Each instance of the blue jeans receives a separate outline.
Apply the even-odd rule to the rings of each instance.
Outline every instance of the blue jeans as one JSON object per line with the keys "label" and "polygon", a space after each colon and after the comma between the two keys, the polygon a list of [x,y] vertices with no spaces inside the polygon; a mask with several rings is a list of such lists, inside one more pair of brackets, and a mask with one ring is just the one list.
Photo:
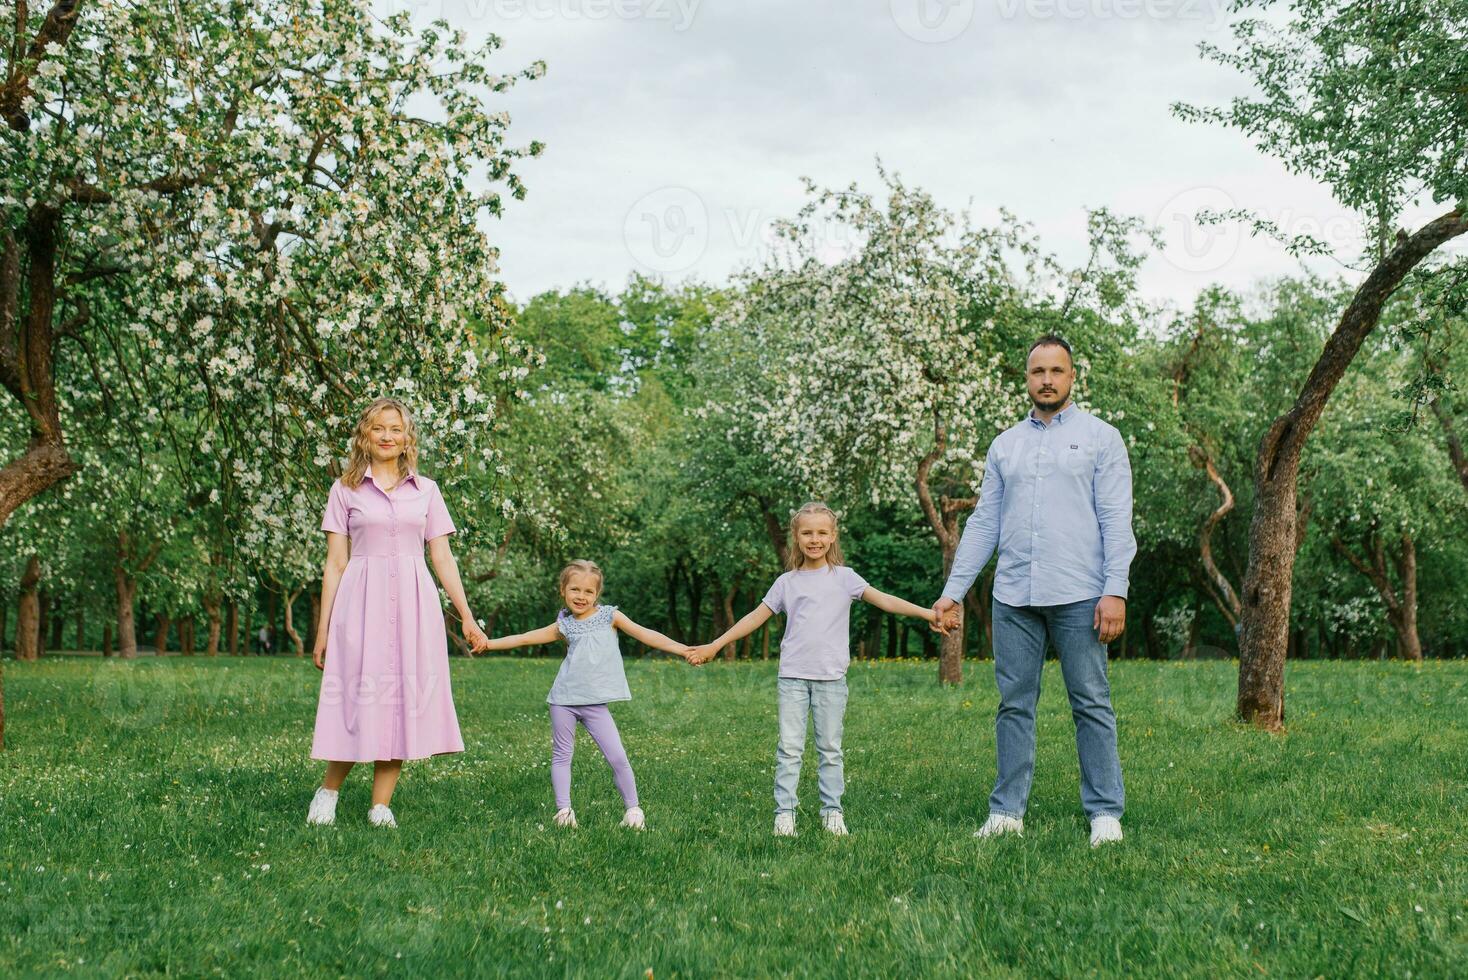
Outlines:
{"label": "blue jeans", "polygon": [[813,718],[815,744],[818,756],[818,784],[822,814],[841,810],[841,797],[844,791],[843,753],[841,745],[848,690],[846,680],[811,680],[781,677],[778,681],[779,742],[777,746],[774,791],[776,813],[793,812],[797,804],[797,791],[809,717]]}
{"label": "blue jeans", "polygon": [[1081,803],[1088,818],[1106,815],[1121,818],[1124,806],[1124,789],[1117,747],[1116,723],[1107,678],[1107,652],[1093,625],[1097,598],[1056,606],[1017,607],[993,601],[993,649],[1000,700],[996,721],[997,779],[990,800],[990,812],[1018,818],[1024,816],[1033,778],[1036,746],[1036,710],[1047,637],[1057,649],[1074,720],[1081,778]]}

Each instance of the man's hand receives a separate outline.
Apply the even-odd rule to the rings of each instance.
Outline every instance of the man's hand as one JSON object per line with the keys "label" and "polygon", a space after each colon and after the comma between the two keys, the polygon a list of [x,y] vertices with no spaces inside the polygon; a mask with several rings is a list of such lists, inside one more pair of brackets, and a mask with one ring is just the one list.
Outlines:
{"label": "man's hand", "polygon": [[1096,606],[1093,626],[1098,632],[1100,641],[1104,644],[1108,644],[1120,636],[1125,628],[1126,600],[1116,596],[1107,595],[1101,597]]}
{"label": "man's hand", "polygon": [[946,635],[950,631],[958,627],[960,618],[959,607],[957,603],[946,597],[942,597],[931,607],[935,615],[930,626],[934,631]]}
{"label": "man's hand", "polygon": [[707,645],[700,645],[691,647],[687,656],[688,663],[696,666],[704,664],[713,658],[716,652]]}

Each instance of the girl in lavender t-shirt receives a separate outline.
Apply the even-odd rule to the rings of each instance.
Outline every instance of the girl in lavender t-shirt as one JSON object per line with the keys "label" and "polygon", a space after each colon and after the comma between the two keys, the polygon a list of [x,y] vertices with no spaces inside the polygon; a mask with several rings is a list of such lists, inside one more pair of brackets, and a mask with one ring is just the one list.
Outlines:
{"label": "girl in lavender t-shirt", "polygon": [[818,780],[823,826],[836,836],[847,833],[840,801],[844,788],[842,734],[847,696],[845,675],[849,664],[849,614],[851,603],[859,598],[885,611],[925,619],[941,632],[945,629],[933,611],[879,591],[844,564],[835,514],[823,503],[807,503],[791,520],[786,572],[774,582],[761,604],[712,643],[694,649],[688,660],[696,664],[710,660],[718,650],[754,631],[774,614],[787,614],[787,623],[780,644],[779,679],[779,740],[776,757],[774,834],[794,837],[798,782],[808,721],[813,716],[815,743],[819,759]]}

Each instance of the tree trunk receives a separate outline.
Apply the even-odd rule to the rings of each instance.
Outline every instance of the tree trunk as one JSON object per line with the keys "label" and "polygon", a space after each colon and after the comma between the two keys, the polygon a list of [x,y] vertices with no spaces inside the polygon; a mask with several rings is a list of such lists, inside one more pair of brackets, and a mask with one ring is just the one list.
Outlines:
{"label": "tree trunk", "polygon": [[[719,611],[722,616],[724,628],[720,629],[718,625],[715,626],[715,635],[720,635],[735,622],[734,613],[734,602],[740,583],[737,577],[732,586],[723,592]],[[726,660],[733,662],[736,658],[738,652],[736,643],[730,642],[723,650]]]}
{"label": "tree trunk", "polygon": [[1434,399],[1429,405],[1438,420],[1446,438],[1451,463],[1465,489],[1468,490],[1468,452],[1465,451],[1451,415],[1440,403],[1439,399]]}
{"label": "tree trunk", "polygon": [[228,603],[227,623],[226,628],[228,639],[228,651],[231,656],[239,656],[240,644],[240,628],[239,605],[236,599],[231,598]]}
{"label": "tree trunk", "polygon": [[45,653],[47,641],[50,632],[52,603],[49,591],[43,587],[39,589],[37,598],[38,618],[36,648],[36,655],[39,656]]}
{"label": "tree trunk", "polygon": [[1241,604],[1232,585],[1217,565],[1213,557],[1211,539],[1216,526],[1234,508],[1235,500],[1230,488],[1220,475],[1211,457],[1199,446],[1190,446],[1188,451],[1194,465],[1204,470],[1208,478],[1217,488],[1221,498],[1220,504],[1203,523],[1199,535],[1200,557],[1209,583],[1214,591],[1212,597],[1231,627],[1238,626],[1241,614]]}
{"label": "tree trunk", "polygon": [[202,603],[206,613],[208,625],[207,640],[205,654],[212,657],[217,656],[219,652],[223,616],[221,598],[218,592],[204,595]]}
{"label": "tree trunk", "polygon": [[35,661],[39,658],[40,632],[40,605],[38,588],[41,572],[38,555],[30,555],[22,575],[18,608],[16,643],[16,659],[22,661]]}
{"label": "tree trunk", "polygon": [[761,649],[761,659],[767,661],[770,659],[771,647],[771,625],[768,619],[762,628]]}
{"label": "tree trunk", "polygon": [[1388,620],[1397,637],[1399,657],[1420,663],[1423,655],[1417,625],[1417,568],[1415,542],[1411,534],[1401,534],[1397,552],[1389,558],[1396,571],[1400,589],[1391,580],[1385,546],[1379,535],[1373,529],[1368,540],[1370,563],[1356,555],[1337,534],[1332,540],[1333,548],[1372,583],[1386,607]]}
{"label": "tree trunk", "polygon": [[134,603],[136,591],[136,581],[128,576],[123,568],[119,565],[114,567],[114,575],[117,605],[117,623],[118,655],[123,658],[133,658],[137,656],[137,645],[134,615]]}
{"label": "tree trunk", "polygon": [[321,610],[321,595],[319,589],[315,588],[307,590],[307,595],[309,603],[309,626],[307,635],[314,642],[319,630]]}
{"label": "tree trunk", "polygon": [[675,562],[666,575],[666,587],[667,619],[669,636],[683,643],[687,643],[689,638],[683,630],[679,619],[678,596],[678,583],[682,561],[680,557]]}
{"label": "tree trunk", "polygon": [[164,613],[158,613],[154,644],[156,656],[164,656],[167,651],[169,634],[172,622],[171,617]]}
{"label": "tree trunk", "polygon": [[787,566],[788,557],[787,532],[785,525],[778,519],[772,509],[771,503],[762,497],[757,499],[766,532],[777,560],[778,567],[783,571]]}
{"label": "tree trunk", "polygon": [[700,629],[701,611],[703,596],[703,575],[695,570],[686,575],[690,602],[690,618],[688,635],[690,639],[686,642],[697,642],[700,637]]}
{"label": "tree trunk", "polygon": [[62,605],[61,598],[58,594],[52,598],[49,620],[50,630],[50,641],[49,648],[54,651],[62,650],[64,643],[63,633],[64,629],[64,618],[62,614]]}
{"label": "tree trunk", "polygon": [[293,604],[305,587],[299,587],[286,595],[284,604],[284,630],[293,645],[296,657],[303,657],[305,653],[304,644],[302,638],[293,627]]}
{"label": "tree trunk", "polygon": [[278,639],[281,635],[276,626],[278,600],[276,591],[267,588],[265,616],[266,623],[271,643],[271,652],[275,653]]}
{"label": "tree trunk", "polygon": [[[0,240],[0,382],[28,416],[29,439],[26,452],[0,469],[0,527],[19,506],[77,471],[78,465],[71,459],[64,444],[54,381],[54,322],[57,298],[56,265],[62,211],[56,205],[38,204],[30,208],[18,234],[7,229]],[[68,331],[85,319],[84,305],[72,322],[61,325]],[[23,312],[19,302],[24,294],[28,303]]]}
{"label": "tree trunk", "polygon": [[192,657],[195,652],[195,618],[191,615],[179,621],[179,637],[180,651],[182,655]]}
{"label": "tree trunk", "polygon": [[1417,623],[1417,568],[1415,542],[1411,536],[1403,534],[1401,544],[1401,549],[1396,559],[1399,578],[1402,584],[1401,614],[1395,624],[1401,643],[1401,656],[1405,659],[1420,663],[1424,658]]}
{"label": "tree trunk", "polygon": [[113,641],[112,624],[109,622],[104,622],[102,630],[102,646],[101,653],[104,658],[110,658],[113,654]]}
{"label": "tree trunk", "polygon": [[[945,582],[950,573],[960,538],[958,525],[959,515],[974,510],[978,497],[953,498],[943,495],[935,502],[928,480],[931,467],[946,453],[946,428],[941,419],[935,416],[933,449],[918,462],[914,485],[920,505],[932,531],[938,540],[942,554],[942,571]],[[942,638],[939,659],[939,684],[959,684],[962,680],[962,664],[965,648],[964,602],[959,602],[956,610],[958,617],[957,627]]]}
{"label": "tree trunk", "polygon": [[86,635],[85,604],[78,596],[75,612],[76,650],[81,651],[86,649]]}
{"label": "tree trunk", "polygon": [[1455,209],[1431,222],[1399,244],[1380,261],[1354,295],[1291,408],[1274,422],[1260,443],[1255,468],[1256,502],[1249,537],[1249,560],[1243,585],[1237,715],[1243,720],[1269,731],[1281,731],[1285,722],[1284,663],[1288,638],[1293,566],[1296,554],[1296,494],[1301,453],[1333,390],[1379,320],[1383,306],[1408,273],[1441,244],[1468,231],[1468,216]]}
{"label": "tree trunk", "polygon": [[888,660],[895,659],[898,655],[898,637],[899,625],[897,616],[887,616],[887,645],[886,656]]}

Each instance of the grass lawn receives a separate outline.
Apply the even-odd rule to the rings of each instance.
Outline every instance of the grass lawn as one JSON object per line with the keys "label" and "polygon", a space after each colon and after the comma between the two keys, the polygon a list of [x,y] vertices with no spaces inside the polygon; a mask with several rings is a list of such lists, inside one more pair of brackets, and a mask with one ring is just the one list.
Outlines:
{"label": "grass lawn", "polygon": [[1024,839],[975,841],[993,775],[994,687],[989,663],[970,662],[962,689],[939,689],[933,663],[859,663],[851,669],[846,741],[848,839],[832,839],[818,829],[813,748],[808,748],[797,839],[771,837],[775,678],[773,664],[628,662],[634,701],[614,708],[635,769],[650,829],[640,835],[617,828],[621,810],[607,766],[583,732],[572,785],[581,829],[555,829],[548,771],[550,740],[544,700],[557,660],[454,660],[453,679],[467,752],[407,766],[394,803],[397,832],[369,828],[367,772],[354,772],[343,791],[336,828],[307,828],[303,818],[321,766],[307,757],[319,675],[304,660],[151,658],[127,663],[57,658],[4,666],[10,749],[0,757],[0,975],[514,975],[641,976],[866,975],[1461,976],[1468,972],[1468,664],[1296,663],[1289,666],[1288,736],[1271,737],[1228,723],[1237,668],[1229,662],[1113,663],[1112,678],[1129,806],[1123,844],[1091,852],[1079,803],[1073,732],[1056,663],[1047,664],[1036,777]]}

